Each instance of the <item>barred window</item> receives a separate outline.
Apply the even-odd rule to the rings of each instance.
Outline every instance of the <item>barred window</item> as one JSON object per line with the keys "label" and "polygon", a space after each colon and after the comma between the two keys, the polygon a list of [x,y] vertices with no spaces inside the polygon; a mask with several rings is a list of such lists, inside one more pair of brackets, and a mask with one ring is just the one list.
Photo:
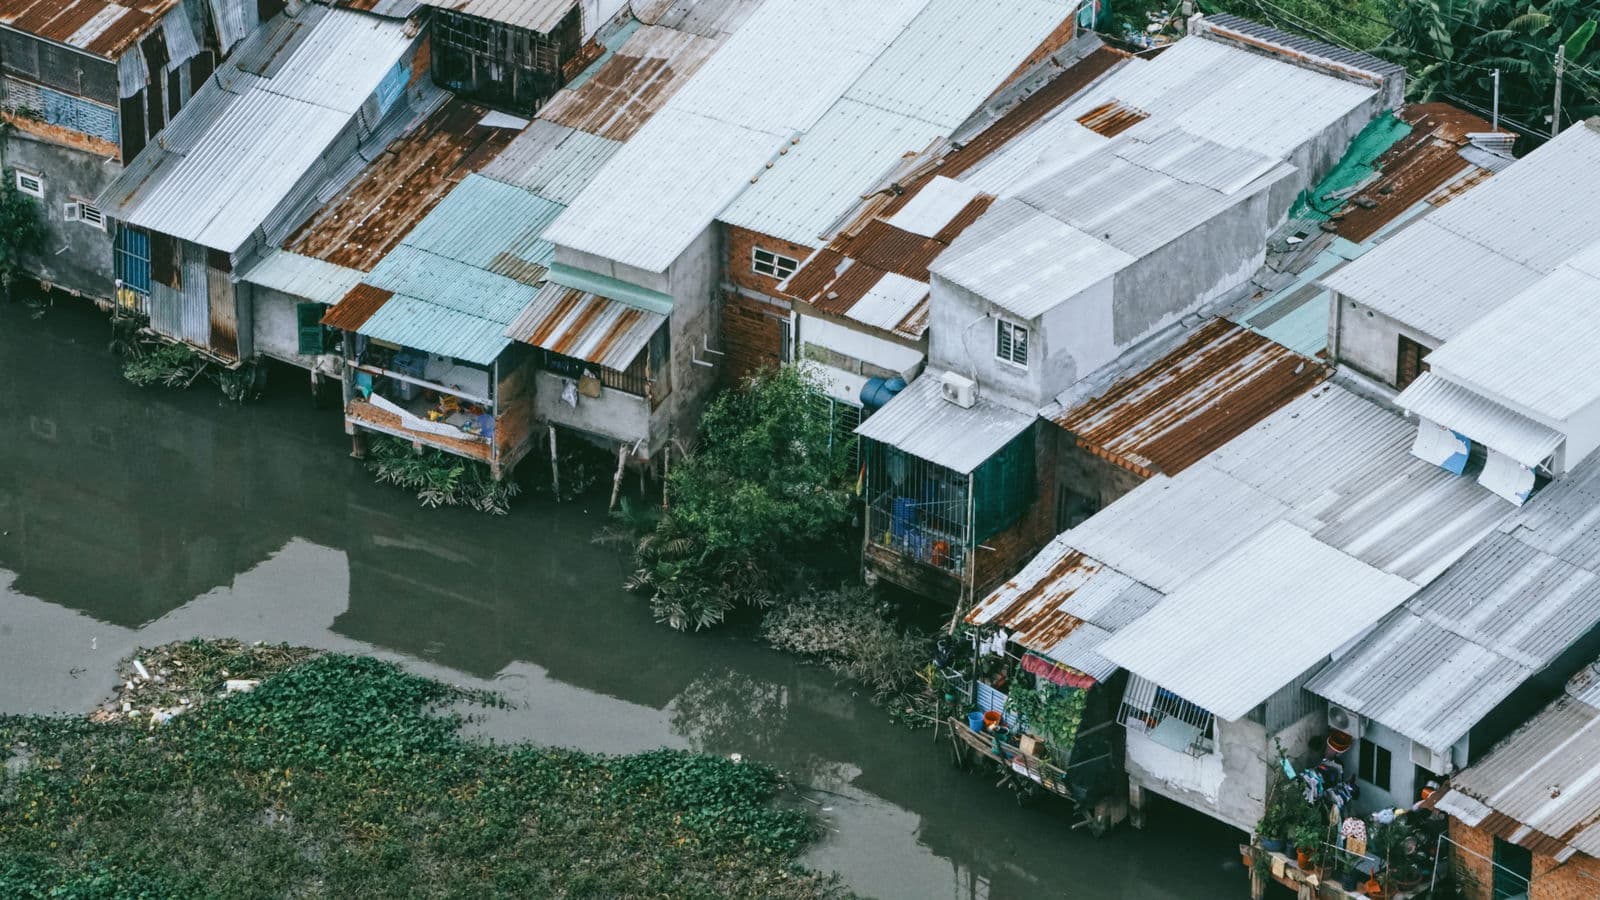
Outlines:
{"label": "barred window", "polygon": [[1004,361],[1025,368],[1028,363],[1028,329],[1023,326],[1003,320],[997,320],[996,357]]}

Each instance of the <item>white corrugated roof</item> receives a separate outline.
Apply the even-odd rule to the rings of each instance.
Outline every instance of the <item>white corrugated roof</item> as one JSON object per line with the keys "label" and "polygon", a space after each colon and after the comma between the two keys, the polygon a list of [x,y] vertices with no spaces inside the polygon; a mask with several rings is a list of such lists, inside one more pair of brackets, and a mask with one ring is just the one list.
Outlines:
{"label": "white corrugated roof", "polygon": [[975,293],[1020,318],[1032,319],[1135,262],[1135,257],[1015,198],[998,200],[974,225],[968,227],[930,267],[932,273]]}
{"label": "white corrugated roof", "polygon": [[[414,43],[403,22],[310,4],[293,17],[284,16],[254,33],[169,125],[101,195],[97,205],[123,222],[228,252],[239,249],[315,169],[334,142]],[[253,71],[270,71],[272,77],[261,77],[238,69],[248,62]]]}
{"label": "white corrugated roof", "polygon": [[1326,667],[1307,685],[1309,690],[1442,752],[1523,684],[1600,623],[1600,466],[1590,465],[1552,484],[1419,593],[1351,653]]}
{"label": "white corrugated roof", "polygon": [[284,250],[274,250],[240,275],[240,280],[311,301],[334,305],[362,280],[365,272]]}
{"label": "white corrugated roof", "polygon": [[[560,25],[563,18],[578,7],[577,0],[422,0],[428,5],[550,35]],[[600,23],[589,23],[591,28]]]}
{"label": "white corrugated roof", "polygon": [[1271,695],[1403,602],[1417,588],[1409,581],[1381,571],[1320,542],[1302,528],[1278,521],[1188,580],[1145,615],[1099,646],[1099,654],[1229,721],[1242,718]]}
{"label": "white corrugated roof", "polygon": [[942,176],[936,176],[917,192],[909,202],[887,220],[887,224],[907,232],[929,238],[935,237],[982,192],[967,183]]}
{"label": "white corrugated roof", "polygon": [[1032,425],[1036,417],[983,398],[980,390],[978,402],[968,410],[943,399],[939,373],[930,370],[919,377],[857,428],[857,435],[895,447],[910,455],[964,474],[970,473]]}
{"label": "white corrugated roof", "polygon": [[1573,127],[1476,188],[1378,245],[1374,250],[1329,276],[1323,283],[1354,300],[1442,340],[1449,340],[1593,242],[1600,229],[1600,181],[1592,176],[1600,162],[1600,124],[1591,120]]}
{"label": "white corrugated roof", "polygon": [[1600,312],[1600,243],[1596,243],[1445,343],[1427,357],[1432,369],[1555,422],[1565,421],[1600,399]]}
{"label": "white corrugated roof", "polygon": [[930,0],[893,0],[865,5],[847,0],[768,0],[607,164],[546,233],[551,242],[649,271],[662,272],[720,214],[793,136],[808,131]]}
{"label": "white corrugated roof", "polygon": [[1431,370],[1422,374],[1396,398],[1396,405],[1418,416],[1443,426],[1506,455],[1527,467],[1536,467],[1560,446],[1565,438],[1561,433],[1501,405],[1469,388],[1456,383]]}
{"label": "white corrugated roof", "polygon": [[1155,59],[1123,67],[1075,101],[1068,113],[1073,119],[1114,100],[1214,142],[1282,159],[1376,94],[1375,89],[1323,74],[1241,48],[1205,39],[1184,39],[1165,50]]}

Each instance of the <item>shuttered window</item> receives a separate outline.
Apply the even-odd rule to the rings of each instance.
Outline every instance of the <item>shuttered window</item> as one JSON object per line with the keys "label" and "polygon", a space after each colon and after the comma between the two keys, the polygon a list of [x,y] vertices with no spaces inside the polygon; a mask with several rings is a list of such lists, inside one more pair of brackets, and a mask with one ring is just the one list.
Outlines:
{"label": "shuttered window", "polygon": [[326,305],[318,303],[298,303],[296,309],[298,340],[298,352],[302,355],[317,355],[328,351],[328,330],[320,323],[326,311]]}

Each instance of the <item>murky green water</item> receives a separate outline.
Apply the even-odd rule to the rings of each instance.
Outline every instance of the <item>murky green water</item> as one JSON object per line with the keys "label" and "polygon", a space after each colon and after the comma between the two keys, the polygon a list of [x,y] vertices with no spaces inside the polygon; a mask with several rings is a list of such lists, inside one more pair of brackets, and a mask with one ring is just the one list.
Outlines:
{"label": "murky green water", "polygon": [[666,746],[739,753],[776,764],[816,789],[831,835],[808,859],[817,868],[837,870],[858,890],[885,898],[1200,898],[1245,896],[1247,883],[1235,849],[1239,834],[1186,811],[1157,804],[1146,832],[1121,831],[1098,840],[1072,829],[1066,808],[1051,802],[1023,810],[984,775],[957,773],[928,732],[907,732],[825,673],[763,648],[741,629],[685,637],[653,624],[642,604],[619,589],[625,561],[616,549],[592,544],[603,500],[565,505],[525,497],[509,519],[419,509],[405,494],[373,485],[349,452],[336,409],[314,410],[300,382],[279,383],[265,403],[243,408],[224,405],[214,390],[151,394],[123,385],[105,348],[105,321],[72,303],[33,322],[18,305],[0,305],[0,711],[85,711],[108,695],[116,661],[136,648],[191,636],[226,636],[376,654],[447,681],[502,691],[514,704],[480,725],[490,735],[615,753]]}

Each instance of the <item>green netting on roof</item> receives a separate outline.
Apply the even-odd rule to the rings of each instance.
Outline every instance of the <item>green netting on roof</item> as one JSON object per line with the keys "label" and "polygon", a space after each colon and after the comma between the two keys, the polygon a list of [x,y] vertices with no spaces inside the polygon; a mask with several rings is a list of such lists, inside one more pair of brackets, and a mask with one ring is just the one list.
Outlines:
{"label": "green netting on roof", "polygon": [[1329,173],[1313,187],[1301,193],[1289,215],[1290,221],[1298,219],[1326,220],[1342,206],[1347,193],[1377,173],[1376,159],[1412,131],[1412,126],[1397,117],[1391,109],[1373,120],[1353,139],[1345,154]]}

